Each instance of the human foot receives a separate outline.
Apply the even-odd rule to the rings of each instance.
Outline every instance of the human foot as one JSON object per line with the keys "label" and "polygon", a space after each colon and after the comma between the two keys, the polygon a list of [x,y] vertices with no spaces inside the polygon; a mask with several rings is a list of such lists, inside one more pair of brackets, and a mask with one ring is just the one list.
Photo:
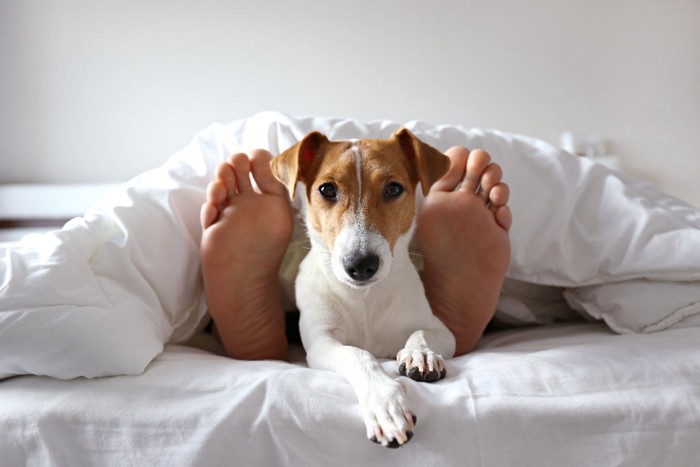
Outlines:
{"label": "human foot", "polygon": [[418,246],[424,257],[423,281],[432,310],[446,325],[456,337],[456,355],[461,355],[472,350],[480,339],[486,326],[494,314],[510,258],[510,244],[508,234],[512,221],[511,212],[507,205],[509,194],[508,186],[502,182],[502,170],[485,151],[478,150],[470,151],[460,147],[453,147],[445,153],[451,160],[451,167],[445,176],[433,185],[418,215],[416,235]]}
{"label": "human foot", "polygon": [[[292,233],[293,220],[286,190],[272,175],[269,164],[272,157],[267,151],[259,150],[251,153],[250,158],[244,154],[235,154],[218,167],[216,179],[209,184],[206,201],[201,208],[201,222],[203,230],[201,245],[201,259],[205,293],[208,307],[220,338],[229,357],[241,359],[282,359],[286,357],[287,345],[279,286],[278,271]],[[250,179],[251,173],[260,191],[254,189]]]}

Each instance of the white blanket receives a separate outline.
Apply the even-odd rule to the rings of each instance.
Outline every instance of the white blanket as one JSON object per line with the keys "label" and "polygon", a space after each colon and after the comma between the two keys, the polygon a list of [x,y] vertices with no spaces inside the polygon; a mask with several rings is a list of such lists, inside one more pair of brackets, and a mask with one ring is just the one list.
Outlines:
{"label": "white blanket", "polygon": [[[308,369],[300,358],[291,362],[241,362],[181,346],[167,346],[142,375],[65,381],[31,375],[0,382],[0,465],[103,466],[137,465],[168,466],[350,466],[389,465],[412,466],[697,466],[700,434],[700,354],[697,350],[700,328],[672,330],[648,335],[616,335],[600,324],[579,323],[519,329],[487,335],[475,353],[447,361],[448,378],[435,384],[424,384],[405,379],[418,420],[414,438],[401,449],[389,450],[367,441],[355,397],[349,385],[334,373]],[[386,370],[397,375],[395,362],[385,362]]]}
{"label": "white blanket", "polygon": [[[225,125],[213,125],[196,136],[190,145],[170,158],[165,165],[125,184],[80,218],[70,221],[63,229],[18,247],[0,248],[0,378],[24,373],[67,378],[141,373],[169,342],[182,342],[199,330],[207,317],[202,290],[198,248],[201,235],[198,216],[207,183],[213,178],[216,165],[232,153],[260,147],[279,153],[312,130],[324,131],[331,139],[387,137],[401,125],[383,120],[366,124],[352,120],[289,117],[275,113],[264,113]],[[700,212],[641,183],[630,181],[586,159],[575,157],[534,139],[497,132],[411,122],[404,125],[421,138],[442,150],[456,144],[485,149],[502,165],[511,188],[514,223],[511,236],[513,256],[498,317],[510,323],[543,323],[562,317],[561,300],[592,318],[602,319],[617,332],[645,332],[696,324],[700,315]]]}

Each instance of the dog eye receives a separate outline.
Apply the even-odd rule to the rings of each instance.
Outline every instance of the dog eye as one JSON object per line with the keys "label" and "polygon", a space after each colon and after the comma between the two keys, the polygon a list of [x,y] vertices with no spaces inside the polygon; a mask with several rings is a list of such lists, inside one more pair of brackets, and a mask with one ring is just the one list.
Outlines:
{"label": "dog eye", "polygon": [[404,187],[398,183],[394,182],[390,182],[386,187],[384,193],[384,198],[388,200],[388,199],[392,199],[397,197],[401,195],[404,191]]}
{"label": "dog eye", "polygon": [[318,189],[319,193],[328,200],[335,200],[337,197],[337,193],[336,189],[334,185],[330,183],[323,183]]}

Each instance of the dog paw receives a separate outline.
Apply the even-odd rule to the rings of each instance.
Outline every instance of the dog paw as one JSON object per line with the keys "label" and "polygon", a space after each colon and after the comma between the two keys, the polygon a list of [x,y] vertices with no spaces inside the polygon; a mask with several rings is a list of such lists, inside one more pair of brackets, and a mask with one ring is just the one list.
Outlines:
{"label": "dog paw", "polygon": [[367,437],[371,441],[389,448],[396,448],[400,447],[412,439],[417,417],[408,409],[405,396],[407,391],[404,385],[390,378],[389,381],[381,386],[370,391],[365,401],[361,402],[362,412],[367,431]]}
{"label": "dog paw", "polygon": [[446,373],[443,357],[428,349],[412,350],[404,348],[397,355],[397,360],[400,375],[408,377],[416,381],[423,382],[434,382],[444,378]]}
{"label": "dog paw", "polygon": [[[413,436],[413,431],[406,431],[406,438],[404,442],[400,443],[396,438],[392,439],[384,444],[384,441],[380,441],[374,433],[369,439],[373,442],[379,444],[383,444],[386,447],[393,449],[400,447],[404,444],[411,440]],[[414,426],[417,420],[417,417],[411,413],[412,422]]]}

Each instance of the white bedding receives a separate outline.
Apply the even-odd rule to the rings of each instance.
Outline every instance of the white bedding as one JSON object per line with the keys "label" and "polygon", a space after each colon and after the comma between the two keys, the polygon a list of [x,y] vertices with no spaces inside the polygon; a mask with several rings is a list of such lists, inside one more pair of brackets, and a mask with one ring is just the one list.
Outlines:
{"label": "white bedding", "polygon": [[[143,375],[65,381],[37,376],[16,377],[0,384],[1,465],[266,465],[401,465],[588,466],[611,465],[646,466],[695,466],[700,458],[700,328],[677,329],[648,335],[615,335],[602,324],[576,323],[513,330],[488,334],[475,353],[448,361],[448,378],[432,385],[406,380],[419,422],[413,440],[401,449],[389,450],[366,441],[353,390],[334,373],[309,370],[298,353],[295,363],[235,361],[188,347],[171,345],[148,366]],[[395,373],[395,362],[385,362],[386,369]]]}
{"label": "white bedding", "polygon": [[[37,238],[19,248],[0,248],[0,378],[22,374],[47,375],[63,379],[139,373],[162,351],[164,344],[182,342],[200,330],[207,317],[199,267],[199,209],[218,163],[233,153],[262,146],[277,154],[313,130],[324,131],[331,139],[387,137],[401,126],[388,120],[365,123],[346,119],[296,118],[270,112],[224,125],[213,125],[195,136],[191,144],[173,156],[162,167],[146,173],[120,187],[82,217],[72,220],[60,231]],[[563,152],[537,139],[491,131],[409,122],[405,126],[442,151],[455,144],[487,149],[502,166],[511,189],[514,224],[511,232],[512,256],[506,287],[496,317],[510,323],[548,323],[571,311],[562,302],[595,319],[601,319],[619,333],[647,332],[700,324],[700,211],[638,182],[627,180],[604,167]]]}
{"label": "white bedding", "polygon": [[700,447],[700,211],[644,185],[534,139],[497,132],[411,122],[405,125],[439,150],[456,144],[485,148],[502,165],[511,188],[514,223],[511,235],[513,256],[496,317],[510,325],[541,324],[582,315],[598,322],[526,327],[488,335],[474,353],[447,362],[448,379],[429,386],[406,380],[418,420],[415,438],[403,448],[389,451],[366,441],[351,387],[335,374],[307,369],[299,352],[294,363],[236,361],[177,344],[199,333],[207,318],[199,267],[199,209],[217,164],[233,152],[265,147],[277,154],[315,128],[333,139],[388,136],[400,126],[383,120],[366,124],[352,120],[294,118],[267,112],[254,117],[206,129],[162,167],[135,178],[59,231],[14,246],[0,245],[0,381],[0,428],[0,465],[387,465],[698,465]]}

